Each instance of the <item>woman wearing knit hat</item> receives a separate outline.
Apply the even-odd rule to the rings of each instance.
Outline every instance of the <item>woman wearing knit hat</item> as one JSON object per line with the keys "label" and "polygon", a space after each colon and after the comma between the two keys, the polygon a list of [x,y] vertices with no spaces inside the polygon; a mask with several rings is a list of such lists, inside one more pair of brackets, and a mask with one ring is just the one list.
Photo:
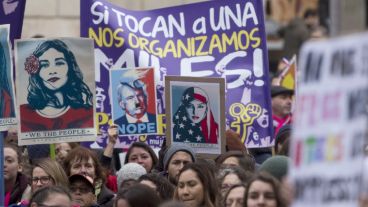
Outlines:
{"label": "woman wearing knit hat", "polygon": [[136,183],[139,178],[147,173],[144,167],[137,163],[128,163],[124,165],[123,165],[117,173],[118,188],[120,189],[124,189],[129,187]]}
{"label": "woman wearing knit hat", "polygon": [[268,158],[265,162],[264,161],[261,165],[258,170],[259,172],[264,171],[270,174],[276,178],[280,181],[287,175],[289,158],[285,156],[284,156],[279,155]]}

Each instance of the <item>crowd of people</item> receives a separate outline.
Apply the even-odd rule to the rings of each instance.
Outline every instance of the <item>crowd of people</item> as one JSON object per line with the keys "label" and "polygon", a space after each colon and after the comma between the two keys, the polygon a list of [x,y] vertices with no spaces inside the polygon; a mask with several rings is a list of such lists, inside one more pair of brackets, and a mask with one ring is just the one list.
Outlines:
{"label": "crowd of people", "polygon": [[[32,145],[20,147],[17,142],[17,130],[10,130],[6,133],[4,149],[4,162],[5,206],[32,206],[75,207],[79,206],[122,207],[180,206],[195,207],[245,206],[249,207],[262,205],[268,207],[286,207],[290,202],[292,193],[281,194],[283,188],[290,189],[282,186],[287,172],[288,137],[290,136],[290,129],[293,90],[287,89],[280,86],[273,86],[271,90],[273,119],[276,141],[276,148],[261,148],[247,149],[239,134],[229,129],[226,133],[226,152],[220,155],[215,159],[206,159],[196,154],[194,150],[189,146],[179,142],[166,146],[165,141],[158,156],[150,146],[143,142],[135,142],[127,149],[123,167],[117,160],[116,153],[119,149],[115,149],[121,124],[117,122],[109,127],[107,145],[102,151],[90,149],[79,143],[60,143],[54,144],[56,157],[52,159],[50,155],[49,145]],[[206,104],[209,98],[202,89],[195,87],[189,87],[184,93],[186,101],[178,112],[189,113],[188,117],[193,123],[192,128],[186,137],[190,137],[192,132],[200,129],[206,131],[204,138],[207,143],[214,143],[218,136],[218,124],[214,122],[212,113]],[[119,102],[126,115],[132,117],[139,124],[150,120],[150,115],[146,112],[146,95],[138,89],[143,88],[143,83],[134,81],[134,85],[123,84],[124,91],[128,89],[132,91],[131,100],[127,97],[120,97]],[[40,44],[40,54],[36,51],[34,55],[41,56],[52,48],[61,48],[56,59],[64,59],[70,52],[62,41],[54,40]],[[78,103],[89,103],[91,97],[89,92],[86,88],[88,101],[78,101]],[[63,72],[67,71],[66,65],[63,61],[58,67],[62,67]],[[200,116],[194,112],[201,108],[203,112]],[[55,123],[49,126],[54,129],[62,129],[67,127],[55,128]],[[56,106],[65,100],[50,104]],[[91,109],[91,105],[87,104],[84,108]],[[35,74],[34,70],[29,70],[29,74]],[[79,75],[77,66],[74,72]],[[38,103],[39,99],[30,98]],[[31,121],[35,116],[29,116]],[[70,123],[65,119],[64,124]],[[45,62],[54,60],[41,60]],[[81,87],[86,87],[84,82]],[[64,87],[67,93],[69,89]],[[26,126],[22,122],[21,127]],[[47,63],[44,68],[48,68]]]}
{"label": "crowd of people", "polygon": [[[288,178],[289,150],[291,131],[294,90],[275,85],[271,86],[271,101],[274,147],[253,148],[247,149],[239,134],[231,130],[226,131],[226,152],[213,159],[201,157],[187,145],[175,143],[167,147],[165,141],[158,154],[145,142],[136,142],[131,144],[121,165],[116,155],[124,150],[115,148],[118,141],[119,126],[155,122],[155,114],[149,113],[147,104],[148,96],[145,90],[146,84],[137,79],[131,82],[120,81],[117,88],[117,101],[123,113],[113,121],[117,124],[109,126],[107,145],[103,150],[85,148],[82,143],[55,143],[55,158],[50,158],[49,145],[17,146],[17,132],[10,130],[5,133],[3,178],[5,191],[4,198],[5,206],[36,207],[288,207],[292,204],[294,190]],[[53,59],[73,59],[72,67],[68,68],[66,62],[57,65],[64,72],[65,80],[62,86],[80,84],[75,87],[65,87],[60,91],[61,86],[51,84],[45,85],[41,84],[48,78],[45,71],[50,70],[48,65],[44,65],[42,73],[26,69],[30,76],[28,103],[20,107],[20,111],[29,115],[29,120],[21,120],[22,131],[31,131],[35,113],[53,107],[60,115],[71,107],[76,109],[68,113],[78,112],[76,118],[85,118],[84,125],[92,127],[93,117],[88,114],[93,109],[92,92],[80,77],[81,72],[70,49],[61,41],[54,40],[43,42],[31,56],[37,59],[55,50],[59,56]],[[311,8],[301,17],[296,17],[283,26],[266,24],[267,30],[283,40],[282,56],[289,58],[298,53],[303,43],[310,39],[327,37],[328,30],[320,25],[318,11]],[[175,115],[186,118],[184,114],[195,124],[182,130],[186,137],[192,138],[191,142],[196,142],[195,137],[188,134],[198,131],[205,132],[202,142],[215,143],[218,136],[218,124],[214,122],[213,115],[207,105],[209,98],[201,88],[190,87],[183,92],[182,102]],[[14,115],[8,80],[1,80],[0,118]],[[64,129],[76,127],[72,125],[58,127],[53,123],[43,129]],[[174,136],[180,131],[180,124],[174,122]],[[195,112],[199,107],[209,111],[198,116]],[[361,202],[362,207],[368,206],[368,199]],[[6,70],[2,64],[0,74]],[[6,62],[3,54],[0,60]],[[41,61],[55,61],[42,58]],[[66,71],[72,75],[66,78]],[[271,5],[271,1],[265,1],[267,5]],[[275,73],[280,74],[284,68]],[[3,49],[0,43],[0,54]]]}
{"label": "crowd of people", "polygon": [[[123,150],[114,148],[118,140],[119,126],[114,124],[109,127],[107,145],[103,150],[90,149],[85,147],[80,143],[55,143],[55,158],[50,158],[49,145],[32,145],[20,147],[17,143],[17,130],[9,130],[6,134],[4,148],[4,166],[5,206],[43,207],[195,207],[287,207],[291,205],[293,198],[293,188],[290,184],[287,175],[290,161],[289,154],[294,90],[277,85],[272,85],[270,93],[271,98],[272,121],[274,132],[275,147],[261,148],[246,148],[239,134],[229,129],[226,133],[226,152],[219,155],[214,159],[200,157],[189,145],[175,143],[167,147],[164,141],[158,156],[150,146],[144,142],[135,142],[128,148],[122,167],[117,160],[116,154]],[[362,207],[367,206],[368,201],[362,199]]]}
{"label": "crowd of people", "polygon": [[[164,143],[158,157],[152,148],[144,142],[135,142],[127,149],[123,167],[115,162],[116,151],[121,151],[114,148],[118,138],[118,125],[111,125],[108,131],[108,143],[102,151],[87,148],[78,143],[61,143],[55,144],[55,159],[51,159],[48,153],[42,153],[42,149],[49,145],[17,146],[16,132],[9,131],[5,139],[4,156],[5,206],[42,206],[75,207],[79,206],[108,207],[154,207],[163,206],[212,207],[229,206],[234,207],[248,206],[286,207],[290,201],[291,193],[280,194],[290,189],[284,184],[287,168],[288,157],[284,155],[274,156],[268,151],[248,150],[241,141],[240,135],[229,129],[226,133],[226,152],[220,155],[215,159],[205,159],[199,156],[187,145],[175,143],[169,146]],[[286,93],[290,95],[290,89],[283,91],[278,90],[276,96]],[[284,148],[284,144],[288,137],[284,136],[284,141],[277,144],[278,148]],[[285,130],[280,126],[279,133],[285,134]],[[288,105],[274,108],[287,108]],[[267,160],[261,163],[256,160]],[[262,156],[267,158],[257,159]]]}

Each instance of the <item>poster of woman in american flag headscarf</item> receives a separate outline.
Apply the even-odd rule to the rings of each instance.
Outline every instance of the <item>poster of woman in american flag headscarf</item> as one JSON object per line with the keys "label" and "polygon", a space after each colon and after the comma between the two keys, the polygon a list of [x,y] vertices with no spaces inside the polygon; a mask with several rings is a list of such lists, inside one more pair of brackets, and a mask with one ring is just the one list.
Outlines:
{"label": "poster of woman in american flag headscarf", "polygon": [[196,78],[190,77],[187,82],[187,77],[178,77],[170,76],[165,80],[169,80],[165,86],[168,92],[166,95],[170,97],[165,99],[170,102],[167,106],[169,106],[169,110],[170,115],[167,114],[167,123],[170,123],[167,128],[170,132],[167,137],[170,138],[169,143],[174,142],[178,142],[186,144],[196,149],[197,153],[205,153],[219,151],[214,149],[220,149],[222,141],[221,140],[221,126],[224,125],[224,113],[221,109],[223,104],[220,103],[225,99],[220,96],[224,94],[224,88],[221,87],[222,78]]}
{"label": "poster of woman in american flag headscarf", "polygon": [[206,92],[202,89],[198,87],[188,87],[183,93],[181,99],[181,103],[173,118],[173,132],[175,141],[189,142],[206,143],[211,143],[216,144],[218,136],[218,125],[213,116],[210,106],[210,101],[208,96]]}

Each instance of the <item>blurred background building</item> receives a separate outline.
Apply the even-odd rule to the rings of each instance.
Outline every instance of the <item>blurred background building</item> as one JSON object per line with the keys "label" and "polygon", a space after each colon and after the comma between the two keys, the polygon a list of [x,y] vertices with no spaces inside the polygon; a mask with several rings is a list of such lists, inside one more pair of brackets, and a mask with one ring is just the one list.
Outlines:
{"label": "blurred background building", "polygon": [[[80,34],[80,0],[26,0],[25,17],[23,27],[22,38],[29,38],[36,35],[42,35],[48,37],[78,37]],[[204,1],[206,0],[108,0],[112,3],[128,9],[137,10],[147,10],[179,5]]]}

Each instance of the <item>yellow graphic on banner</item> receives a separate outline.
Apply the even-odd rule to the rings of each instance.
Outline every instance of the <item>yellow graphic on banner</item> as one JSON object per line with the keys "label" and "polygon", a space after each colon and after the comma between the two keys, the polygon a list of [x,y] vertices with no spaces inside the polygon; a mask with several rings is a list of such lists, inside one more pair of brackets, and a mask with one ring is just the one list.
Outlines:
{"label": "yellow graphic on banner", "polygon": [[241,103],[233,103],[230,107],[229,111],[231,116],[234,117],[235,121],[231,122],[231,127],[237,130],[235,130],[235,131],[240,134],[242,129],[241,139],[242,143],[244,143],[246,139],[248,126],[252,125],[255,119],[256,119],[260,116],[262,111],[262,107],[259,105],[254,103],[250,103],[246,105],[245,105]]}

